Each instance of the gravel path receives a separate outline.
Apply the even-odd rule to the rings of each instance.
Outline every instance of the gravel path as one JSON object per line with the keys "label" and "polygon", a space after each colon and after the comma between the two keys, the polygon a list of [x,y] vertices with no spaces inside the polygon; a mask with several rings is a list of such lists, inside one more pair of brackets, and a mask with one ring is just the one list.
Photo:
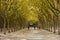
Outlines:
{"label": "gravel path", "polygon": [[40,29],[41,30],[35,29],[35,31],[32,27],[30,30],[26,29],[21,30],[16,32],[11,33],[6,35],[0,34],[1,36],[0,35],[0,40],[60,40],[60,35],[57,35],[47,31]]}

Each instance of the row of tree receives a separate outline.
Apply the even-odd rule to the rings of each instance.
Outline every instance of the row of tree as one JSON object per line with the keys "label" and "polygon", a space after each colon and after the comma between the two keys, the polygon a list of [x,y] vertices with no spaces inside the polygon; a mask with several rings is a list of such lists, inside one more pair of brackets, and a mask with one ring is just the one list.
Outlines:
{"label": "row of tree", "polygon": [[43,29],[45,29],[52,32],[60,34],[60,1],[58,0],[40,0],[41,2],[39,6],[40,6],[39,9],[40,12],[38,16],[40,23]]}
{"label": "row of tree", "polygon": [[16,31],[22,28],[24,28],[24,27],[26,24],[26,19],[24,15],[23,17],[23,12],[21,12],[22,8],[21,10],[21,3],[17,0],[1,0],[0,5],[1,5],[0,10],[0,30],[2,33],[2,30],[5,35],[7,31],[8,32],[10,32],[8,33]]}

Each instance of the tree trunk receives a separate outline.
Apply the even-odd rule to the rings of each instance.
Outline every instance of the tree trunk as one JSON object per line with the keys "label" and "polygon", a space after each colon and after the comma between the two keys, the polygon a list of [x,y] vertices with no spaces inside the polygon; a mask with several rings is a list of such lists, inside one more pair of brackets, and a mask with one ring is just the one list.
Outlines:
{"label": "tree trunk", "polygon": [[6,19],[4,17],[4,34],[6,34]]}
{"label": "tree trunk", "polygon": [[54,22],[54,33],[56,33],[56,27]]}
{"label": "tree trunk", "polygon": [[50,31],[52,32],[52,24],[51,27]]}
{"label": "tree trunk", "polygon": [[7,28],[8,26],[7,30],[8,28],[8,33],[10,33],[9,22],[9,18],[7,21],[8,23],[8,24]]}

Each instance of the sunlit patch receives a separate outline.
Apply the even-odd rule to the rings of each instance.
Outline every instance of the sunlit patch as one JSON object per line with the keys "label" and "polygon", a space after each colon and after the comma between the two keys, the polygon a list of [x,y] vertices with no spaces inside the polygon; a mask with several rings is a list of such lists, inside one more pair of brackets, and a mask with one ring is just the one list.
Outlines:
{"label": "sunlit patch", "polygon": [[8,40],[12,40],[10,39],[5,39]]}
{"label": "sunlit patch", "polygon": [[28,40],[26,39],[20,39],[23,40]]}

